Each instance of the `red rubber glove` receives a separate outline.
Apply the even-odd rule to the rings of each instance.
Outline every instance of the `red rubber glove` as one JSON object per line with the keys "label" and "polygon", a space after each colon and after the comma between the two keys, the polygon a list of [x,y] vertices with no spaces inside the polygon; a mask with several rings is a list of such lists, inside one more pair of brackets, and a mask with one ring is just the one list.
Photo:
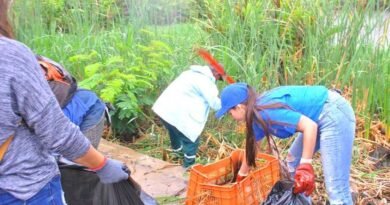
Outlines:
{"label": "red rubber glove", "polygon": [[246,175],[239,173],[241,172],[238,172],[236,180],[237,183],[241,182],[244,178],[245,180],[245,177],[249,174],[244,174]]}
{"label": "red rubber glove", "polygon": [[304,192],[306,196],[307,196],[311,195],[315,188],[315,177],[313,168],[311,164],[309,163],[302,163],[297,167],[295,175],[294,192],[295,194]]}

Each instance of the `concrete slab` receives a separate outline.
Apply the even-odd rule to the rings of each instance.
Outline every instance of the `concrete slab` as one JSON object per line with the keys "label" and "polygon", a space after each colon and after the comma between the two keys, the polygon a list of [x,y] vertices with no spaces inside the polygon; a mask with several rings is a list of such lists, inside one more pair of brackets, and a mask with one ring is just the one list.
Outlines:
{"label": "concrete slab", "polygon": [[187,186],[187,180],[184,174],[186,170],[179,165],[171,164],[171,163],[154,158],[148,156],[137,152],[129,148],[101,139],[98,150],[105,154],[108,157],[119,160],[127,164],[132,173],[132,178],[141,185],[144,191],[154,197],[159,197],[176,196],[185,197]]}

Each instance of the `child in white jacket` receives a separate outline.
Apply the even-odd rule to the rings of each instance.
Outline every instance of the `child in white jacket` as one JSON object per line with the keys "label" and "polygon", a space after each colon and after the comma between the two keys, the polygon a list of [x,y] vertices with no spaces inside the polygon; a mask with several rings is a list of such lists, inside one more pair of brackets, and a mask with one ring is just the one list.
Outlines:
{"label": "child in white jacket", "polygon": [[192,65],[189,70],[187,70],[182,73],[166,88],[153,105],[152,110],[161,118],[164,125],[168,130],[171,142],[171,146],[174,152],[184,153],[184,162],[183,166],[186,168],[194,164],[199,143],[199,136],[204,128],[207,120],[210,108],[214,110],[219,110],[221,105],[216,84],[216,80],[222,80],[221,75],[216,72],[213,68],[208,66]]}

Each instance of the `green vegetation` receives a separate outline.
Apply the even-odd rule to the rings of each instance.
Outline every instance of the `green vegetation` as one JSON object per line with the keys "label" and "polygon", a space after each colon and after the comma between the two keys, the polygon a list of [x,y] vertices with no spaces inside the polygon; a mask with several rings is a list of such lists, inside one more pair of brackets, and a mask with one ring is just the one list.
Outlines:
{"label": "green vegetation", "polygon": [[[389,141],[388,134],[390,127],[390,42],[390,0],[362,0],[356,1],[334,0],[151,0],[15,0],[12,15],[18,40],[22,41],[39,54],[44,55],[61,63],[78,79],[80,86],[96,91],[101,98],[113,104],[116,109],[111,113],[114,123],[114,142],[132,141],[135,135],[143,139],[126,145],[146,154],[162,159],[170,158],[165,149],[169,147],[169,138],[150,108],[156,98],[171,81],[191,64],[205,64],[194,52],[194,48],[203,47],[212,52],[236,80],[248,82],[260,92],[279,85],[324,85],[341,89],[352,104],[358,117],[357,136],[363,137],[355,141],[353,165],[354,180],[366,184],[375,179],[389,179],[381,169],[372,172],[367,164],[373,165],[367,158],[369,150],[365,144],[368,138],[377,142],[382,140]],[[218,121],[211,115],[203,133],[197,163],[205,164],[228,155],[232,149],[244,146],[244,128],[227,117]],[[157,198],[161,204],[182,202],[179,197]],[[279,144],[283,153],[291,140]],[[373,187],[370,193],[377,195],[379,188]],[[220,81],[218,87],[223,88],[226,84]]]}
{"label": "green vegetation", "polygon": [[175,196],[172,196],[168,197],[159,197],[155,200],[157,200],[159,204],[180,204],[184,203],[184,200],[182,198]]}
{"label": "green vegetation", "polygon": [[[390,58],[388,37],[390,20],[381,17],[389,7],[389,1],[293,0],[278,1],[236,0],[142,0],[86,0],[82,1],[70,0],[43,0],[21,1],[15,0],[13,10],[13,17],[18,39],[30,46],[35,52],[49,57],[62,63],[78,78],[81,86],[94,90],[106,101],[111,102],[117,109],[112,113],[115,123],[115,138],[124,139],[140,132],[158,135],[158,140],[150,143],[157,148],[167,142],[164,131],[157,130],[153,114],[150,108],[155,99],[174,77],[191,64],[203,62],[194,54],[193,49],[200,46],[207,48],[223,63],[228,73],[238,80],[252,84],[259,92],[278,85],[297,84],[322,85],[340,88],[348,94],[358,117],[363,119],[365,138],[369,137],[371,121],[381,121],[387,125],[390,121],[390,76]],[[228,119],[218,121],[211,117],[204,134],[206,139],[210,135],[219,142],[227,144],[233,148],[242,146],[243,135],[236,132],[235,125]],[[379,37],[375,41],[369,39],[375,31]],[[207,144],[218,149],[220,144]],[[219,87],[223,87],[225,83],[220,83]],[[384,29],[379,32],[376,28]]]}

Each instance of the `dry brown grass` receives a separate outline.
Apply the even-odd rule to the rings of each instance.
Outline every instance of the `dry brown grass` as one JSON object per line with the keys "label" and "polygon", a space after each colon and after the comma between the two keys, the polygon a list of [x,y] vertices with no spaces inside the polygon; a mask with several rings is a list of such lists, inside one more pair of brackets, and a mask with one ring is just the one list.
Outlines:
{"label": "dry brown grass", "polygon": [[[370,204],[381,205],[390,203],[390,166],[389,168],[390,153],[389,136],[387,133],[388,128],[380,121],[375,121],[371,122],[371,126],[369,132],[364,129],[364,122],[362,118],[357,118],[356,135],[354,150],[353,163],[351,169],[351,187],[356,204]],[[238,147],[235,145],[231,145],[209,132],[205,132],[203,136],[205,140],[200,147],[199,155],[210,160],[218,160],[229,155],[231,151]],[[319,158],[316,154],[314,166],[317,177],[316,182],[316,189],[312,198],[315,204],[326,204],[327,198],[322,172],[322,168]],[[286,152],[294,139],[287,141],[278,141],[278,147],[282,152]],[[233,129],[238,133],[245,133],[245,125],[238,125]],[[372,157],[375,152],[378,158]],[[364,137],[368,135],[368,139]],[[225,130],[219,130],[223,132]]]}

